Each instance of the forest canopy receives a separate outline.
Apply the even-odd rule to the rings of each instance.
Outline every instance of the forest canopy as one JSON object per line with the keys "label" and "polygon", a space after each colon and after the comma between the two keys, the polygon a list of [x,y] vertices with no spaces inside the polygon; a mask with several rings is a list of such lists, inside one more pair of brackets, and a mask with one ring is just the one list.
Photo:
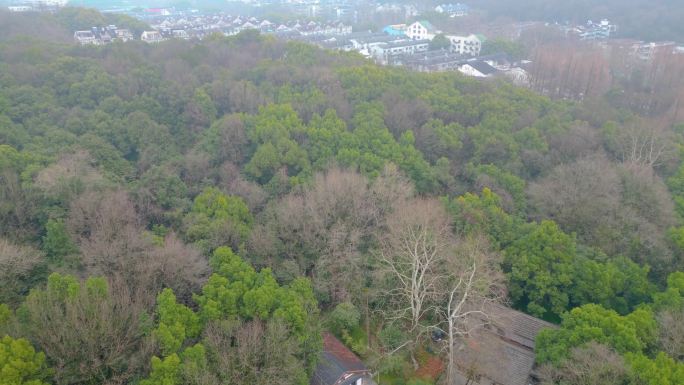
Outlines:
{"label": "forest canopy", "polygon": [[[454,379],[454,343],[429,351],[437,327],[451,341],[467,333],[468,308],[498,302],[558,325],[539,334],[537,360],[551,384],[588,383],[573,377],[579,364],[600,372],[585,357],[605,360],[614,378],[630,384],[681,384],[684,364],[684,179],[682,121],[663,125],[610,104],[610,100],[554,101],[500,79],[477,81],[452,72],[427,74],[371,65],[358,55],[325,51],[300,42],[286,42],[253,33],[195,41],[166,41],[154,46],[135,41],[98,47],[73,46],[57,33],[74,14],[40,15],[39,28],[29,28],[30,17],[13,20],[0,12],[0,194],[0,374],[12,384],[307,384],[321,348],[321,330],[330,330],[389,383],[402,384],[430,359],[444,361],[446,380]],[[656,147],[647,157],[628,149]]]}

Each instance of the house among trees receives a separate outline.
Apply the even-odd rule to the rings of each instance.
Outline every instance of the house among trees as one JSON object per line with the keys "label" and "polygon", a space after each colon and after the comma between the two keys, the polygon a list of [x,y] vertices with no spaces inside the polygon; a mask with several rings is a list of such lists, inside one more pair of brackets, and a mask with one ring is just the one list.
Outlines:
{"label": "house among trees", "polygon": [[474,77],[483,78],[490,77],[496,74],[498,70],[487,62],[480,60],[473,60],[467,62],[461,66],[460,65],[459,71],[465,75]]}
{"label": "house among trees", "polygon": [[398,56],[411,55],[428,51],[430,42],[429,40],[407,40],[403,41],[381,43],[372,47],[370,52],[377,62],[384,65],[392,64]]}
{"label": "house among trees", "polygon": [[163,41],[164,39],[160,32],[158,31],[144,31],[141,35],[141,41],[148,43],[157,43]]}
{"label": "house among trees", "polygon": [[547,328],[556,328],[555,325],[499,304],[490,304],[485,311],[488,317],[475,321],[484,325],[475,329],[470,336],[463,340],[456,356],[460,375],[457,383],[461,385],[469,384],[476,385],[524,385],[535,384],[539,382],[535,371],[535,355],[534,350],[536,337],[541,330]]}
{"label": "house among trees", "polygon": [[423,72],[457,71],[464,61],[464,56],[444,50],[440,50],[438,51],[431,51],[405,57],[401,57],[392,64],[397,65],[403,65],[413,70]]}
{"label": "house among trees", "polygon": [[110,25],[103,27],[93,27],[89,30],[74,31],[74,38],[75,42],[81,45],[104,45],[109,44],[115,41],[120,41],[124,42],[133,40],[133,36],[129,29],[120,29],[115,25]]}
{"label": "house among trees", "polygon": [[452,18],[466,16],[469,14],[469,7],[465,4],[458,3],[456,4],[445,4],[439,5],[435,8],[435,12],[442,14],[448,14]]}
{"label": "house among trees", "polygon": [[440,33],[430,22],[423,20],[409,25],[406,31],[406,35],[410,38],[414,40],[431,40]]}
{"label": "house among trees", "polygon": [[74,31],[74,39],[78,44],[83,45],[96,45],[101,44],[96,35],[90,30],[86,30],[82,31]]}
{"label": "house among trees", "polygon": [[318,363],[310,382],[310,385],[376,385],[372,379],[370,371],[356,355],[341,342],[331,334],[327,332],[323,334],[323,346]]}
{"label": "house among trees", "polygon": [[610,23],[610,21],[606,19],[602,19],[600,22],[596,23],[591,21],[591,20],[587,22],[586,26],[581,27],[579,36],[581,40],[602,40],[607,39],[613,34],[617,31],[617,26]]}

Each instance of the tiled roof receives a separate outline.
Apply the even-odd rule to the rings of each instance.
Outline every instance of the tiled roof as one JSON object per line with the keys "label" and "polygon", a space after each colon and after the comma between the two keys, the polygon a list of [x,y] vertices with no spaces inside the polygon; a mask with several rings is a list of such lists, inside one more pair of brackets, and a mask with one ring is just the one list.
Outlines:
{"label": "tiled roof", "polygon": [[484,75],[488,75],[497,72],[496,68],[493,67],[487,63],[482,61],[477,60],[475,61],[468,61],[470,62],[466,63]]}
{"label": "tiled roof", "polygon": [[433,32],[437,30],[436,29],[430,22],[425,20],[422,20],[418,22],[424,26],[429,32]]}
{"label": "tiled roof", "polygon": [[311,379],[311,385],[331,385],[336,384],[342,379],[345,374],[350,374],[349,378],[345,379],[341,384],[361,374],[367,374],[368,370],[360,359],[350,350],[331,334],[327,332],[323,334],[323,346],[317,367]]}
{"label": "tiled roof", "polygon": [[531,350],[535,348],[535,340],[538,333],[545,328],[558,328],[553,324],[499,304],[491,304],[488,312],[493,323],[500,326],[506,333],[504,337]]}
{"label": "tiled roof", "polygon": [[556,326],[547,322],[498,304],[489,304],[484,310],[488,315],[491,327],[478,329],[464,340],[458,359],[458,364],[463,368],[470,369],[474,368],[481,375],[503,385],[527,385],[535,363],[534,341],[539,331],[545,328],[556,328]]}

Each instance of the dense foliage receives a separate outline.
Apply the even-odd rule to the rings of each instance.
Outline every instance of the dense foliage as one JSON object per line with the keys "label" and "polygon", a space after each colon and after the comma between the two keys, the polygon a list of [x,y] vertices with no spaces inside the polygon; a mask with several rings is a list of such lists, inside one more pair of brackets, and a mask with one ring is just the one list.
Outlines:
{"label": "dense foliage", "polygon": [[[320,349],[320,330],[325,326],[388,378],[412,378],[428,338],[425,327],[436,325],[450,336],[459,335],[463,315],[452,308],[454,297],[477,303],[507,299],[515,308],[561,325],[539,336],[539,363],[549,365],[560,384],[582,356],[610,357],[615,373],[647,383],[678,384],[684,353],[682,260],[684,256],[682,126],[648,130],[638,116],[608,104],[556,102],[500,80],[482,82],[451,73],[425,74],[374,66],[353,54],[326,52],[308,45],[245,33],[232,37],[215,36],[201,42],[169,41],[156,45],[133,42],[97,47],[76,47],[41,33],[51,29],[64,31],[66,14],[44,15],[35,35],[19,20],[0,25],[0,161],[0,330],[0,370],[12,371],[12,384],[98,384],[102,383],[179,384],[306,384]],[[658,159],[626,156],[628,147],[662,145]],[[407,277],[415,272],[430,282],[406,296]],[[468,274],[476,284],[465,289],[459,284]],[[4,363],[2,354],[19,357]]]}

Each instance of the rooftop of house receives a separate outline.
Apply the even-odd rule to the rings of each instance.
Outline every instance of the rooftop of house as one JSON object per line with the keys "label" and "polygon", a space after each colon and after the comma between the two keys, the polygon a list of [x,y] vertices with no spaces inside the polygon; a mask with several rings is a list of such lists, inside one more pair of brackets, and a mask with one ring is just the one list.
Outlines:
{"label": "rooftop of house", "polygon": [[466,63],[476,70],[484,75],[489,75],[493,74],[497,72],[497,69],[485,62],[480,60],[476,60],[472,61],[469,61]]}
{"label": "rooftop of house", "polygon": [[323,346],[316,369],[309,384],[314,385],[325,385],[344,384],[362,375],[367,375],[369,371],[360,359],[340,341],[331,334],[327,332],[323,334]]}
{"label": "rooftop of house", "polygon": [[442,50],[438,51],[429,51],[407,56],[404,58],[404,62],[408,65],[421,66],[431,66],[450,63],[459,64],[464,62],[464,57],[461,55]]}
{"label": "rooftop of house", "polygon": [[425,39],[423,40],[409,40],[393,41],[389,42],[384,45],[383,44],[383,48],[388,49],[403,47],[418,46],[428,44],[430,43],[430,40]]}
{"label": "rooftop of house", "polygon": [[547,322],[498,304],[490,304],[485,311],[489,316],[490,325],[479,329],[466,339],[461,347],[458,365],[464,369],[474,369],[480,374],[498,383],[509,385],[528,385],[530,376],[533,372],[535,360],[534,349],[536,336],[544,328],[556,328],[556,326]]}
{"label": "rooftop of house", "polygon": [[465,11],[469,10],[469,9],[468,5],[460,3],[455,3],[457,4],[448,3],[450,4],[444,4],[440,5],[441,8],[445,10],[450,11]]}
{"label": "rooftop of house", "polygon": [[529,349],[534,349],[536,337],[540,330],[547,328],[556,328],[556,326],[548,322],[510,308],[499,304],[490,305],[491,310],[488,310],[495,324],[499,324],[506,332],[506,338]]}
{"label": "rooftop of house", "polygon": [[421,20],[417,22],[422,25],[424,28],[428,30],[428,32],[434,32],[438,31],[436,29],[429,21],[425,20]]}
{"label": "rooftop of house", "polygon": [[77,38],[94,38],[95,36],[93,32],[91,31],[76,31],[73,35]]}
{"label": "rooftop of house", "polygon": [[353,40],[360,44],[384,43],[388,43],[397,41],[397,36],[391,36],[383,34],[379,35],[363,37],[349,37],[349,40]]}

